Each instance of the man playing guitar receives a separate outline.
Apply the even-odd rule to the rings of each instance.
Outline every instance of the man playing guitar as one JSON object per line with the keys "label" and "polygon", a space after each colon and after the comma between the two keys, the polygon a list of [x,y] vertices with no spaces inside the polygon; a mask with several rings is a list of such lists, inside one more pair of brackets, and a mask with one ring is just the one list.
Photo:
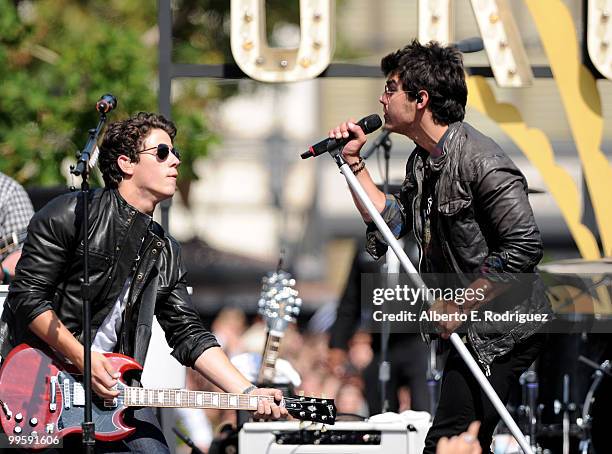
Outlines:
{"label": "man playing guitar", "polygon": [[[92,318],[92,390],[103,399],[115,399],[119,394],[117,387],[120,375],[104,352],[116,352],[132,357],[140,364],[144,363],[151,333],[153,313],[164,330],[173,355],[179,362],[196,370],[227,393],[271,396],[275,399],[259,399],[255,417],[279,419],[288,412],[273,401],[281,402],[282,394],[279,390],[255,387],[232,365],[212,334],[203,327],[187,293],[186,271],[182,263],[179,244],[151,217],[158,203],[174,195],[180,161],[179,151],[172,144],[177,130],[172,122],[157,114],[140,113],[132,117],[109,125],[100,148],[99,165],[105,181],[105,188],[91,191],[89,201],[89,243],[90,295]],[[83,254],[80,221],[81,202],[77,192],[56,197],[33,217],[2,316],[10,328],[7,342],[11,348],[25,341],[31,345],[48,344],[81,372],[83,368],[81,281]],[[118,442],[97,442],[98,450],[118,452],[137,450],[151,452],[168,452],[168,447],[150,407],[134,410],[130,425],[137,428],[133,434]]]}

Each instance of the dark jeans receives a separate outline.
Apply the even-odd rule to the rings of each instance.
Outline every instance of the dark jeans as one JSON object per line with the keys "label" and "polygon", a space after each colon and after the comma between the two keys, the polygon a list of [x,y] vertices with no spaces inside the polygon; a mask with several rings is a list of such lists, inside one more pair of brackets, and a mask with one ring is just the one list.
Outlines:
{"label": "dark jeans", "polygon": [[[170,454],[169,449],[164,436],[154,412],[152,408],[144,408],[133,411],[133,416],[126,414],[125,421],[127,425],[135,427],[136,431],[130,436],[124,439],[113,442],[108,442],[96,441],[95,448],[95,452],[104,454],[119,453],[165,454]],[[71,435],[63,439],[63,447],[60,449],[50,449],[36,452],[47,454],[72,453],[84,452],[80,435]],[[11,449],[11,454],[16,454],[22,450],[17,450]]]}
{"label": "dark jeans", "polygon": [[[450,437],[464,432],[472,421],[477,420],[482,422],[478,437],[484,454],[490,452],[490,447],[494,430],[500,419],[499,415],[454,347],[451,347],[444,371],[439,402],[435,418],[426,438],[424,453],[431,454],[435,453],[438,440],[443,436]],[[491,384],[503,402],[507,402],[512,386],[517,383],[520,376],[535,360],[544,346],[544,336],[534,335],[519,344],[509,353],[496,359],[490,366],[491,374],[488,378]]]}

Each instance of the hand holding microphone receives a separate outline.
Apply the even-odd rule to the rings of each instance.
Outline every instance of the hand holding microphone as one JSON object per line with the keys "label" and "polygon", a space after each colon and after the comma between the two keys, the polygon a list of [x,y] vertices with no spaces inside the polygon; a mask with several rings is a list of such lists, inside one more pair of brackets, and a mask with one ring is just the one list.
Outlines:
{"label": "hand holding microphone", "polygon": [[365,135],[377,130],[382,124],[381,118],[376,113],[363,118],[356,123],[351,121],[345,122],[333,129],[329,131],[329,137],[310,147],[309,150],[301,154],[302,159],[318,156],[323,153],[331,151],[343,145],[343,156],[347,157],[352,156],[358,156],[360,149],[366,141]]}

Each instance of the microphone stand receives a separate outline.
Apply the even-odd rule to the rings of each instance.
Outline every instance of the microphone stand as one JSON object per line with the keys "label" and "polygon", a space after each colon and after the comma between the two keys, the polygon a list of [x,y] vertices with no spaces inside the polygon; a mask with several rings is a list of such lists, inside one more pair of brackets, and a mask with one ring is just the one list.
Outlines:
{"label": "microphone stand", "polygon": [[[387,412],[389,408],[389,400],[387,394],[387,385],[390,380],[390,363],[388,360],[388,351],[390,332],[390,322],[385,318],[382,324],[381,343],[381,355],[379,367],[379,376],[381,403],[381,413]],[[384,151],[385,169],[383,181],[383,192],[387,193],[389,190],[389,172],[390,154],[392,146],[392,142],[389,136],[391,131],[385,130],[379,135],[370,148],[363,154],[363,160],[367,159],[382,147]],[[400,272],[399,264],[392,252],[388,251],[386,255],[385,262],[382,266],[381,272],[387,276],[387,284],[391,285],[395,282],[394,276]]]}
{"label": "microphone stand", "polygon": [[[370,216],[408,274],[407,275],[414,287],[428,289],[403,249],[386,224],[382,217],[342,156],[341,149],[337,148],[329,151],[356,197],[367,210]],[[519,444],[525,454],[534,454],[529,444],[516,423],[512,418],[499,397],[485,376],[457,333],[451,333],[450,340],[464,361],[506,425]],[[424,291],[426,301],[428,305],[432,304],[430,292]]]}
{"label": "microphone stand", "polygon": [[83,305],[82,321],[83,329],[84,361],[83,382],[84,380],[85,404],[84,419],[82,423],[82,442],[84,450],[87,454],[93,454],[95,447],[95,425],[92,416],[91,371],[91,316],[89,270],[89,250],[88,231],[89,223],[88,219],[89,213],[89,160],[96,146],[98,137],[106,121],[106,112],[100,111],[100,117],[97,127],[88,131],[89,137],[84,149],[77,153],[77,166],[71,166],[70,172],[77,176],[82,176],[80,195],[82,206],[83,264],[83,282],[81,286],[81,290]]}

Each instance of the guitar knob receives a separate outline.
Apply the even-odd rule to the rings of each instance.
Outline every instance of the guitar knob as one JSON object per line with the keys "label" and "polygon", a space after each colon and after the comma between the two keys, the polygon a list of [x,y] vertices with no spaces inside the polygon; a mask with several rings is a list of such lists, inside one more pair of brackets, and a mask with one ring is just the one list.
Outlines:
{"label": "guitar knob", "polygon": [[21,422],[23,419],[23,415],[21,413],[17,413],[15,416],[15,421],[17,422]]}
{"label": "guitar knob", "polygon": [[20,434],[22,432],[22,428],[19,426],[15,426],[13,430],[14,433],[16,434]]}
{"label": "guitar knob", "polygon": [[36,426],[38,423],[38,419],[36,417],[32,417],[29,422],[31,426]]}

